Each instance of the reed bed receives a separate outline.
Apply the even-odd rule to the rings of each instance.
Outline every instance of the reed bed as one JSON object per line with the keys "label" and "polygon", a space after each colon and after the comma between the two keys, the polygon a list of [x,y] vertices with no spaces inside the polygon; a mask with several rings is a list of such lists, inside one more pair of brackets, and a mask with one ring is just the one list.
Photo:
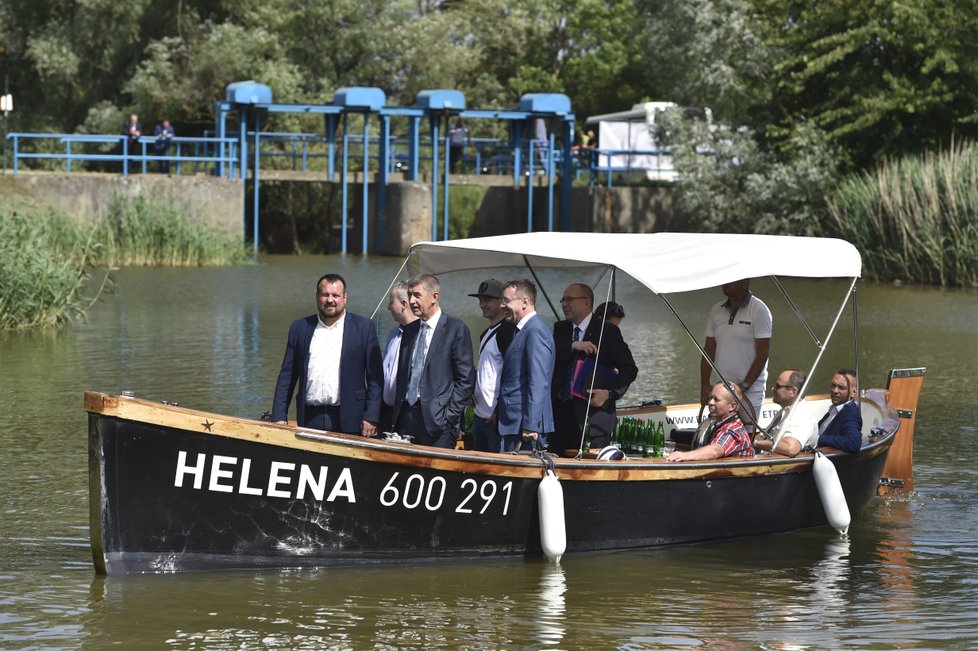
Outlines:
{"label": "reed bed", "polygon": [[[113,201],[105,218],[94,226],[81,223],[58,211],[39,208],[11,201],[0,202],[0,330],[6,330],[61,325],[82,317],[111,281],[110,269],[120,266],[213,266],[243,263],[249,260],[241,242],[176,208],[149,203],[142,199],[117,199]],[[98,287],[91,281],[92,275],[103,277]]]}
{"label": "reed bed", "polygon": [[104,240],[106,257],[102,262],[115,266],[222,266],[243,263],[249,259],[241,242],[208,223],[195,218],[182,209],[169,205],[149,202],[141,197],[126,199],[116,197],[110,205],[107,217],[99,224],[100,238]]}
{"label": "reed bed", "polygon": [[0,205],[0,289],[0,330],[61,325],[81,316],[102,291],[109,279],[107,272],[91,300],[86,299],[90,278],[102,246],[91,229],[85,231],[56,211],[32,212],[20,206]]}
{"label": "reed bed", "polygon": [[829,216],[824,228],[828,233],[851,241],[863,254],[864,276],[889,282],[894,280],[950,286],[978,286],[978,144],[960,141],[945,150],[883,163],[875,170],[844,181],[829,206]]}

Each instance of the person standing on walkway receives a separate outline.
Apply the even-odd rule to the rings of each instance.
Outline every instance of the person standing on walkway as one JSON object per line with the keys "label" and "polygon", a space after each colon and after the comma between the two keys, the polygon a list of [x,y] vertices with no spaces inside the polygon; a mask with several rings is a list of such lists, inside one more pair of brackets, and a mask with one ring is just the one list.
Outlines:
{"label": "person standing on walkway", "polygon": [[168,119],[164,119],[161,123],[157,124],[154,130],[154,149],[156,156],[161,158],[157,162],[158,172],[169,174],[170,170],[169,151],[172,139],[175,135],[175,131]]}

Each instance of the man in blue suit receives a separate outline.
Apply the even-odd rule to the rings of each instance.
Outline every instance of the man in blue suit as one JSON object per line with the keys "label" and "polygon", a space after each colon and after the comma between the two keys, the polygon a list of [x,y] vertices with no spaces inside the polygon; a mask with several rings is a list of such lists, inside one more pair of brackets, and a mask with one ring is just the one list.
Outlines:
{"label": "man in blue suit", "polygon": [[499,431],[501,438],[501,452],[516,451],[524,442],[545,448],[547,444],[547,436],[555,430],[551,400],[551,379],[554,367],[555,349],[553,335],[535,311],[536,287],[528,278],[509,281],[504,287],[502,300],[507,320],[516,324],[518,332],[504,355],[497,410]]}
{"label": "man in blue suit", "polygon": [[855,373],[849,369],[839,369],[832,379],[830,386],[830,398],[832,405],[819,423],[818,446],[830,446],[849,453],[858,453],[862,444],[862,419],[859,406],[853,399],[853,380]]}
{"label": "man in blue suit", "polygon": [[414,437],[414,443],[445,448],[455,448],[460,424],[466,406],[471,398],[475,377],[472,346],[469,330],[462,321],[444,313],[439,306],[440,284],[434,275],[417,275],[408,280],[408,301],[413,313],[420,318],[404,327],[399,355],[393,418],[398,433]]}
{"label": "man in blue suit", "polygon": [[380,416],[383,382],[382,358],[374,325],[370,319],[346,312],[346,282],[339,274],[326,274],[317,281],[317,314],[294,321],[290,328],[286,349],[274,394],[272,420],[282,424],[286,423],[288,408],[297,384],[299,388],[295,396],[297,421],[300,426],[343,433],[358,433],[367,437],[374,436]]}

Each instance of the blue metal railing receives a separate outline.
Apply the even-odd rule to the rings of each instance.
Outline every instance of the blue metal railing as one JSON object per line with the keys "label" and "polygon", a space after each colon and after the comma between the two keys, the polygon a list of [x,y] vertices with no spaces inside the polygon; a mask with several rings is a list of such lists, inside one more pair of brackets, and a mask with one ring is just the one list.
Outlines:
{"label": "blue metal railing", "polygon": [[[65,171],[73,172],[73,162],[122,162],[122,176],[128,176],[131,165],[139,165],[142,173],[146,174],[151,163],[175,163],[176,174],[181,175],[184,165],[192,166],[194,174],[202,169],[211,171],[212,164],[224,163],[228,165],[227,170],[228,178],[234,177],[234,167],[237,160],[237,140],[229,138],[199,137],[173,137],[169,148],[173,153],[158,156],[153,149],[157,138],[143,135],[138,141],[139,151],[130,151],[128,138],[119,135],[11,133],[6,136],[12,143],[13,150],[12,171],[17,174],[22,161],[37,160],[53,160],[64,161]],[[25,143],[53,143],[64,147],[63,151],[52,151],[24,150]],[[86,145],[100,147],[101,151],[86,150]],[[109,146],[118,150],[113,152],[104,151]]]}
{"label": "blue metal railing", "polygon": [[[228,178],[237,178],[238,144],[237,138],[199,137],[173,137],[168,156],[157,155],[154,149],[155,137],[145,135],[138,140],[139,150],[130,152],[128,138],[120,135],[12,133],[6,135],[13,145],[12,171],[16,175],[25,160],[63,160],[65,172],[78,171],[74,163],[95,162],[122,162],[122,175],[128,176],[134,164],[141,173],[147,173],[153,163],[173,162],[176,175],[181,175],[189,167],[190,173],[213,172],[221,162]],[[515,169],[521,170],[523,176],[559,167],[562,153],[560,149],[525,141],[516,149],[506,140],[490,138],[467,138],[456,172],[479,175],[489,174],[512,175]],[[576,179],[584,172],[589,175],[589,184],[595,186],[602,180],[607,187],[612,187],[615,174],[644,173],[660,180],[673,181],[678,176],[671,164],[671,153],[668,149],[634,150],[596,148],[579,151],[573,160]],[[329,158],[329,143],[325,136],[313,133],[258,132],[262,158],[279,158],[290,161],[291,170],[307,172],[314,161],[323,161]],[[388,172],[405,172],[409,163],[408,136],[390,136],[386,163]],[[348,134],[351,161],[363,158],[364,135]],[[23,147],[30,142],[54,142],[63,147],[63,151],[40,151]],[[419,157],[419,163],[433,164],[432,138],[421,137],[422,150],[428,153]],[[380,150],[380,136],[371,135],[366,138],[367,155],[376,156]],[[654,166],[629,164],[636,157],[655,157]],[[93,146],[101,147],[102,151],[85,150]],[[118,150],[104,151],[108,145]]]}

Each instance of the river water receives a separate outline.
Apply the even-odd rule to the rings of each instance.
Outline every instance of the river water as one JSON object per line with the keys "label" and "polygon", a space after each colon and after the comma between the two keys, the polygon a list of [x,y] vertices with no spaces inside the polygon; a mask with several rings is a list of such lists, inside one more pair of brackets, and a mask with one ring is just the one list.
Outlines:
{"label": "river water", "polygon": [[[847,540],[827,528],[673,548],[567,557],[559,570],[540,559],[291,571],[219,572],[105,578],[94,574],[88,544],[87,447],[83,390],[134,391],[135,395],[223,413],[257,416],[268,408],[290,320],[313,312],[315,280],[326,271],[340,272],[349,280],[349,310],[368,315],[382,300],[400,259],[308,257],[266,257],[256,266],[218,269],[125,269],[117,272],[115,288],[91,310],[88,321],[63,331],[0,334],[0,648],[292,649],[755,648],[974,648],[978,643],[978,509],[975,393],[971,385],[978,341],[978,292],[860,284],[858,294],[863,386],[881,386],[890,367],[927,366],[914,449],[916,489],[908,498],[879,498],[855,519]],[[641,371],[627,398],[690,402],[698,383],[697,353],[662,302],[624,278],[616,287],[627,314],[623,327]],[[761,278],[753,288],[771,307],[775,320],[771,368],[809,364],[816,348],[771,282]],[[845,287],[841,282],[785,282],[804,315],[823,339]],[[467,272],[443,276],[442,305],[478,332],[484,327],[471,293],[485,274]],[[814,384],[826,387],[831,368],[852,363],[852,312],[846,311]],[[716,290],[673,297],[674,305],[698,337]],[[595,273],[542,273],[552,299],[571,279],[597,280]],[[392,324],[382,310],[382,333]]]}

